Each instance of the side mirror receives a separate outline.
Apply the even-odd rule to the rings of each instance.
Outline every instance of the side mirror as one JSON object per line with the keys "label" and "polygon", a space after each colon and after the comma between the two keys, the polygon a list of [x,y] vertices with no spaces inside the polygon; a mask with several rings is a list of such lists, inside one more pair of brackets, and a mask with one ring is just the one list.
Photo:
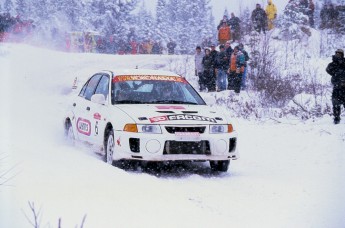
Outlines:
{"label": "side mirror", "polygon": [[102,94],[94,94],[93,96],[92,94],[91,100],[92,102],[97,103],[103,105],[104,105],[106,104],[106,100],[104,95]]}

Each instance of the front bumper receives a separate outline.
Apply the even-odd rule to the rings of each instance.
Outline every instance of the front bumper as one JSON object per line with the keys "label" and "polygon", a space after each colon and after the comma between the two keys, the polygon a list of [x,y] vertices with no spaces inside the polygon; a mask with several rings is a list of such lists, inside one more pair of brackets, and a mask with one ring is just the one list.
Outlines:
{"label": "front bumper", "polygon": [[198,138],[185,138],[166,132],[162,134],[132,133],[117,131],[114,136],[116,142],[113,160],[129,159],[133,160],[154,161],[172,161],[187,160],[198,161],[221,160],[235,160],[239,158],[237,147],[237,132],[214,134],[210,134],[206,132],[200,134]]}

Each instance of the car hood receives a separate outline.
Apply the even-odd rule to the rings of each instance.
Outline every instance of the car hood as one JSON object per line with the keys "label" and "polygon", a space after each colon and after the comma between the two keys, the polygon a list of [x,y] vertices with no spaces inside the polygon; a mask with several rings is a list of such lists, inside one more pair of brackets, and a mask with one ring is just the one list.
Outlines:
{"label": "car hood", "polygon": [[126,113],[135,120],[138,124],[226,124],[227,120],[224,114],[220,111],[205,105],[173,105],[169,104],[165,105],[157,104],[139,104],[137,105],[117,105],[117,107]]}

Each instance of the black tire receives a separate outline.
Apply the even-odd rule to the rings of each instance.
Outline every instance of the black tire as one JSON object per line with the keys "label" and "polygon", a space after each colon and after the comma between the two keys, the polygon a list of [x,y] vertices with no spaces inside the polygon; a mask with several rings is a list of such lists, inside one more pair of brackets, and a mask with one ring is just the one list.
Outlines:
{"label": "black tire", "polygon": [[65,129],[65,138],[68,144],[73,146],[75,143],[75,137],[72,126],[71,122],[69,120],[66,122]]}
{"label": "black tire", "polygon": [[105,136],[104,146],[105,152],[105,156],[104,154],[103,160],[107,163],[112,165],[113,163],[113,156],[115,148],[115,143],[113,130],[108,130]]}
{"label": "black tire", "polygon": [[224,160],[220,161],[210,161],[210,166],[212,170],[212,171],[223,172],[227,172],[229,167],[230,161],[231,160]]}

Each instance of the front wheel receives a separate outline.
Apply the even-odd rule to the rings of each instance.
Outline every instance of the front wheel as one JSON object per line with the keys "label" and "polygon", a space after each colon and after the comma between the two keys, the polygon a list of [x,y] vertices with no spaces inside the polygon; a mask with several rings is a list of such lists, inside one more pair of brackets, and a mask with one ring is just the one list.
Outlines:
{"label": "front wheel", "polygon": [[229,167],[230,161],[231,160],[223,160],[221,161],[210,161],[210,166],[212,170],[212,171],[227,172]]}
{"label": "front wheel", "polygon": [[105,142],[105,150],[104,161],[109,164],[113,164],[113,157],[115,145],[114,139],[114,135],[113,130],[109,130],[106,135]]}

